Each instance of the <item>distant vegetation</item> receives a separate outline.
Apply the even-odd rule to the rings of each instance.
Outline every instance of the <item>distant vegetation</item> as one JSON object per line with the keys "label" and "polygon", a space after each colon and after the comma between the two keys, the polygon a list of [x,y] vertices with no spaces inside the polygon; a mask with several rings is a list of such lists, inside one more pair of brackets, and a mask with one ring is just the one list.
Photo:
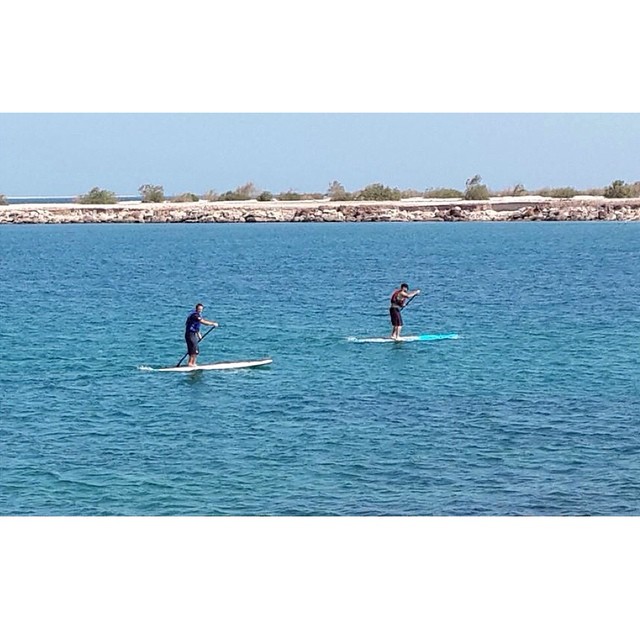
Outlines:
{"label": "distant vegetation", "polygon": [[218,200],[224,201],[245,200],[255,199],[260,192],[256,187],[253,182],[249,182],[238,187],[234,190],[225,192],[218,197]]}
{"label": "distant vegetation", "polygon": [[142,197],[142,202],[153,202],[155,203],[164,202],[165,199],[163,186],[146,184],[139,187],[139,192]]}
{"label": "distant vegetation", "polygon": [[571,187],[562,187],[558,188],[547,188],[541,189],[533,193],[536,195],[553,198],[571,198],[578,194],[577,190]]}
{"label": "distant vegetation", "polygon": [[275,196],[277,200],[282,201],[297,201],[305,199],[304,195],[300,193],[294,191],[290,189],[286,192],[279,193]]}
{"label": "distant vegetation", "polygon": [[464,193],[464,198],[467,200],[485,200],[490,197],[490,193],[486,185],[482,184],[480,175],[475,175],[474,177],[470,178],[466,181],[466,189]]}
{"label": "distant vegetation", "polygon": [[493,196],[503,197],[508,196],[520,196],[527,195],[527,191],[523,185],[519,183],[515,185],[499,191],[494,191],[490,194]]}
{"label": "distant vegetation", "polygon": [[327,196],[330,200],[339,201],[346,201],[352,199],[351,195],[347,192],[342,184],[334,180],[329,186],[327,192]]}
{"label": "distant vegetation", "polygon": [[215,201],[218,199],[218,195],[216,191],[212,190],[209,190],[202,195],[202,199],[204,200],[211,201]]}
{"label": "distant vegetation", "polygon": [[[466,180],[464,191],[449,187],[429,187],[423,190],[411,189],[401,189],[380,183],[373,183],[353,192],[348,191],[339,181],[333,180],[328,186],[325,192],[304,192],[291,188],[286,191],[275,193],[258,187],[252,182],[248,182],[228,191],[220,193],[211,189],[200,195],[189,191],[166,197],[162,185],[144,184],[138,189],[143,202],[172,202],[179,203],[205,200],[210,202],[223,201],[239,201],[256,200],[261,202],[317,200],[340,201],[396,201],[410,198],[485,200],[491,197],[528,196],[540,196],[550,198],[567,199],[582,195],[597,196],[608,198],[640,198],[640,181],[629,183],[616,179],[609,186],[579,190],[571,186],[559,187],[546,187],[535,190],[529,190],[521,183],[499,190],[492,190],[483,182],[481,175],[477,174]],[[114,192],[94,187],[87,193],[76,197],[75,202],[82,204],[116,204],[119,200]],[[7,198],[0,193],[0,206],[8,205]]]}
{"label": "distant vegetation", "polygon": [[399,189],[386,186],[380,183],[374,183],[365,187],[356,194],[355,198],[359,200],[387,201],[400,200],[401,196],[401,193]]}
{"label": "distant vegetation", "polygon": [[424,192],[424,197],[429,198],[437,199],[456,198],[464,198],[464,193],[460,191],[455,189],[445,188],[432,188],[428,189]]}
{"label": "distant vegetation", "polygon": [[173,196],[168,199],[171,202],[196,202],[200,200],[199,196],[189,192],[185,192],[187,193],[180,194]]}
{"label": "distant vegetation", "polygon": [[612,184],[605,188],[603,194],[607,198],[623,198],[640,197],[640,182],[636,182],[632,184],[627,184],[621,180],[614,180]]}
{"label": "distant vegetation", "polygon": [[114,192],[94,187],[88,193],[81,195],[76,198],[76,202],[80,204],[115,204],[118,202],[118,198]]}
{"label": "distant vegetation", "polygon": [[400,197],[403,198],[415,198],[417,197],[422,198],[424,194],[424,192],[413,189],[407,189],[405,190],[401,190],[400,193]]}

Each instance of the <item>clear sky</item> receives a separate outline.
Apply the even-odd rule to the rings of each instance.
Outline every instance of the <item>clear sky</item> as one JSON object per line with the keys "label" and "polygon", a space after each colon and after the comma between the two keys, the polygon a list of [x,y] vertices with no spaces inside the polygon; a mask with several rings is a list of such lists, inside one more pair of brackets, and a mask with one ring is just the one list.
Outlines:
{"label": "clear sky", "polygon": [[334,179],[352,191],[377,181],[400,189],[439,187],[464,188],[465,180],[478,173],[491,189],[503,189],[521,182],[527,189],[568,185],[580,189],[605,186],[616,178],[630,182],[640,180],[640,114],[615,113],[221,113],[0,113],[0,193],[9,196],[42,195],[78,195],[96,186],[124,195],[136,194],[142,183],[161,184],[168,195],[190,191],[199,195],[210,189],[223,193],[251,180],[258,188],[275,192],[290,190],[323,193]]}

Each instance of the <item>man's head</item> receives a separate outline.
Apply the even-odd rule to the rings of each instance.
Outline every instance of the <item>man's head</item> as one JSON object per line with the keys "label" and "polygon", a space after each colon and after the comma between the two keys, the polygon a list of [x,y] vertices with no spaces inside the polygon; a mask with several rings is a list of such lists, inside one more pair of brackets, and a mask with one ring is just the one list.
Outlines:
{"label": "man's head", "polygon": [[402,283],[400,286],[401,290],[406,291],[408,291],[409,287],[410,286],[406,283]]}
{"label": "man's head", "polygon": [[203,304],[199,302],[195,306],[195,310],[199,313],[201,313],[202,312],[204,308]]}

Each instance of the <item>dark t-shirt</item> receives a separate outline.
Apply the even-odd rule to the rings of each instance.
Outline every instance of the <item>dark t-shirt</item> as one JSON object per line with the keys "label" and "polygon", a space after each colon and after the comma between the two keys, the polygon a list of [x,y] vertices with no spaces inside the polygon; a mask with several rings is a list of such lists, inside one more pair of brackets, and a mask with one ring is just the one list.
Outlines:
{"label": "dark t-shirt", "polygon": [[405,299],[400,297],[399,295],[402,291],[402,289],[398,289],[393,292],[391,296],[390,303],[391,308],[401,309],[405,304]]}
{"label": "dark t-shirt", "polygon": [[186,321],[185,327],[186,333],[192,332],[196,333],[200,331],[202,317],[197,311],[193,311],[188,317]]}

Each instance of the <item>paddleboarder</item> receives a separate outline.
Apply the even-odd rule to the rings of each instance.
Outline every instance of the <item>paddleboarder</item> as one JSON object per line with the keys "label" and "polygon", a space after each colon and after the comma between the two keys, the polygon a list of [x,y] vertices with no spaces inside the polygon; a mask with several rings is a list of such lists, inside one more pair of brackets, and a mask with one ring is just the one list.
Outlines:
{"label": "paddleboarder", "polygon": [[395,340],[399,340],[403,322],[401,313],[401,309],[406,305],[408,300],[414,297],[420,293],[419,289],[410,292],[408,283],[402,283],[399,288],[393,291],[390,300],[390,310],[389,308],[392,328],[391,338]]}
{"label": "paddleboarder", "polygon": [[199,343],[202,338],[200,331],[201,324],[215,327],[219,326],[217,322],[205,319],[202,314],[204,308],[203,304],[199,302],[195,306],[194,310],[190,314],[187,319],[185,325],[185,338],[189,358],[186,366],[195,366],[197,357],[199,353]]}

